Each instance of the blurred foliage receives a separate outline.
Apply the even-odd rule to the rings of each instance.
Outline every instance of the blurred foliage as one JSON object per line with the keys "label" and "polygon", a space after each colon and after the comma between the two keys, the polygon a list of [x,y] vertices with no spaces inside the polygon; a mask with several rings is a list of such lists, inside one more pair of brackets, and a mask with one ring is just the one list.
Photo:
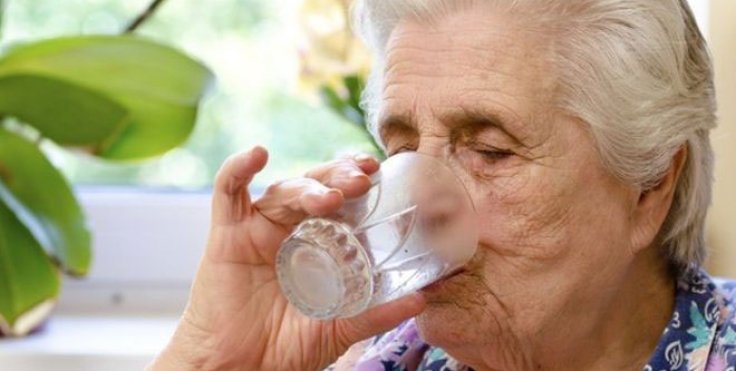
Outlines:
{"label": "blurred foliage", "polygon": [[370,54],[352,32],[349,22],[350,0],[305,0],[300,11],[300,23],[305,35],[305,41],[300,52],[301,66],[301,83],[304,90],[311,91],[318,91],[322,101],[336,113],[348,122],[355,124],[358,129],[363,131],[367,140],[371,143],[377,156],[382,158],[382,151],[367,130],[365,113],[360,105],[360,98],[370,66]]}
{"label": "blurred foliage", "polygon": [[[121,38],[79,35],[118,35],[151,0],[14,0],[2,7],[0,56],[0,116],[5,115],[0,131],[0,292],[0,332],[21,334],[31,330],[48,312],[48,303],[59,291],[59,270],[81,276],[90,268],[89,233],[67,177],[75,185],[125,185],[188,188],[208,187],[223,160],[229,155],[261,143],[271,150],[270,164],[254,181],[257,188],[277,179],[296,176],[319,163],[347,153],[370,152],[380,156],[380,151],[366,131],[359,96],[368,67],[368,55],[348,30],[346,1],[258,0],[209,0],[205,6],[200,0],[169,0],[136,33],[146,38]],[[198,109],[198,124],[183,146],[166,152],[157,160],[112,164],[100,158],[132,159],[159,154],[183,142],[192,128],[200,93],[208,77],[190,60],[177,56],[175,50],[155,46],[158,42],[199,57],[215,72],[218,83]],[[191,124],[165,128],[170,120]],[[105,56],[116,56],[106,61],[95,60]],[[52,37],[57,40],[35,42]]]}
{"label": "blurred foliage", "polygon": [[[305,28],[305,16],[315,14],[314,28],[320,29],[320,9],[316,6],[313,13],[307,13],[309,4],[300,0],[209,0],[205,6],[200,0],[168,0],[150,21],[144,24],[136,33],[172,45],[200,58],[217,75],[217,83],[201,106],[198,123],[190,139],[182,146],[153,161],[112,166],[89,156],[73,156],[52,143],[44,143],[43,148],[54,163],[77,185],[128,185],[196,189],[209,186],[222,161],[229,155],[257,144],[264,145],[271,153],[269,166],[254,180],[254,187],[262,187],[280,178],[297,176],[317,164],[345,153],[364,152],[379,154],[363,128],[348,123],[347,119],[324,104],[320,97],[319,78],[315,73],[312,80],[305,78],[305,58],[311,61],[315,72],[323,65]],[[148,0],[16,0],[8,3],[4,38],[12,42],[66,34],[117,33],[147,4]],[[344,97],[344,91],[336,85],[335,90]]]}
{"label": "blurred foliage", "polygon": [[99,157],[122,160],[145,158],[160,154],[183,143],[191,132],[194,125],[198,103],[211,77],[210,72],[197,62],[185,56],[176,50],[148,40],[129,36],[83,36],[53,38],[11,48],[0,57],[0,97],[6,98],[0,102],[0,113],[15,117],[35,127],[43,137],[62,145],[87,145],[90,152]]}
{"label": "blurred foliage", "polygon": [[66,179],[39,148],[39,143],[50,141],[60,146],[73,147],[100,158],[121,160],[140,159],[159,155],[183,143],[194,128],[199,103],[212,76],[207,68],[175,49],[137,36],[98,35],[57,37],[5,47],[0,55],[0,198],[0,334],[24,336],[46,318],[59,291],[59,270],[78,277],[88,273],[91,261],[91,238],[82,209]]}
{"label": "blurred foliage", "polygon": [[361,75],[346,75],[341,81],[341,87],[344,92],[340,92],[326,83],[320,87],[320,93],[323,101],[337,113],[343,117],[348,121],[361,127],[365,127],[366,121],[364,110],[360,105],[360,94],[365,81]]}

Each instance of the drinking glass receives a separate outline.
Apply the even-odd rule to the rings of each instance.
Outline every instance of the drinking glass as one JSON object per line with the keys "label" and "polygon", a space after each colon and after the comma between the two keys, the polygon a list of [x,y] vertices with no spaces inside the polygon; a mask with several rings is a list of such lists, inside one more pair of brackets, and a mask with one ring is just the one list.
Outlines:
{"label": "drinking glass", "polygon": [[353,316],[369,308],[416,291],[451,274],[468,262],[475,252],[478,240],[477,217],[471,200],[461,180],[443,162],[430,156],[411,152],[394,155],[382,163],[379,171],[371,177],[372,186],[364,196],[348,201],[334,216],[308,218],[298,225],[293,232],[282,244],[276,258],[277,275],[282,291],[289,301],[304,314],[314,318],[324,319]]}

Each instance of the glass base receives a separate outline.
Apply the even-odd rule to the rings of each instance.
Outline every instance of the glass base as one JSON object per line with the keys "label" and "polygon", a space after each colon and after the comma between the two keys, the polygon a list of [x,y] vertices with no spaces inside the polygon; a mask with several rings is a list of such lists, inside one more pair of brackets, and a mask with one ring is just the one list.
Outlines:
{"label": "glass base", "polygon": [[284,242],[277,256],[276,267],[278,278],[283,292],[287,299],[303,313],[313,318],[324,319],[353,316],[367,308],[371,300],[375,284],[371,272],[372,263],[370,256],[345,224],[323,218],[314,218],[305,221],[298,226],[293,234]]}

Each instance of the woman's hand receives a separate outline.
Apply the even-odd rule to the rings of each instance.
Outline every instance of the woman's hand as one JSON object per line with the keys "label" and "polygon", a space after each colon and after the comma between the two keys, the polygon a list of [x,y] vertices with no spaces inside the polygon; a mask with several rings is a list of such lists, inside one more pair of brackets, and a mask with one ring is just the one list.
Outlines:
{"label": "woman's hand", "polygon": [[264,148],[257,147],[250,151],[233,156],[227,160],[218,173],[214,187],[212,221],[208,244],[193,285],[190,299],[176,332],[169,345],[150,367],[154,370],[213,370],[218,369],[267,370],[314,370],[323,368],[333,362],[355,342],[388,330],[421,311],[425,305],[420,295],[412,295],[376,308],[353,318],[324,321],[312,320],[298,312],[281,293],[274,268],[275,257],[280,244],[289,234],[294,226],[306,217],[326,215],[336,211],[345,200],[363,194],[370,188],[369,175],[377,171],[379,166],[376,160],[367,156],[334,161],[310,171],[305,177],[277,183],[269,187],[261,198],[252,202],[247,187],[254,176],[265,167],[268,155]]}

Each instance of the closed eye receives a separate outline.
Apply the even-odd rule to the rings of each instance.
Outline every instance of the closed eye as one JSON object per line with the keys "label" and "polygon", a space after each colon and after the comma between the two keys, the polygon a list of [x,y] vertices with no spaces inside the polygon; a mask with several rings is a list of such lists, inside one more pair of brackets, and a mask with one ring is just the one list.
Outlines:
{"label": "closed eye", "polygon": [[388,151],[388,155],[389,157],[400,153],[413,151],[417,150],[411,146],[407,145],[405,145],[394,149],[392,149]]}
{"label": "closed eye", "polygon": [[513,156],[513,152],[507,150],[495,149],[481,149],[474,151],[480,154],[486,159],[496,161],[504,159]]}

